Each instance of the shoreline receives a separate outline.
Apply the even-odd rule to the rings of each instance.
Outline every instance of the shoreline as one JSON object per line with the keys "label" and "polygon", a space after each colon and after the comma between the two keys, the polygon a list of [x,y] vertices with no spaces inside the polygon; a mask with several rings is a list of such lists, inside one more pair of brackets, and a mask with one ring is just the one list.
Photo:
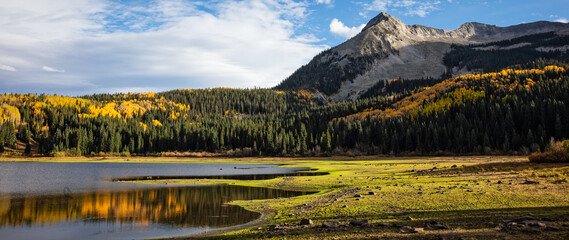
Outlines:
{"label": "shoreline", "polygon": [[[246,158],[230,159],[226,158],[182,159],[158,158],[130,158],[130,163],[159,162],[191,163],[272,164],[289,167],[317,168],[317,172],[328,172],[328,175],[312,176],[289,176],[260,180],[218,179],[158,179],[131,181],[136,183],[153,184],[224,184],[292,190],[313,190],[318,193],[283,199],[235,201],[230,203],[262,214],[261,218],[249,223],[205,233],[168,237],[163,239],[250,239],[263,238],[274,239],[293,238],[302,239],[359,238],[434,239],[451,234],[455,237],[484,239],[507,238],[513,234],[519,239],[533,239],[537,237],[555,239],[569,234],[569,202],[565,199],[569,194],[569,164],[530,164],[525,157],[513,156],[471,156],[467,157],[378,157],[346,158],[342,157],[322,158]],[[505,224],[527,214],[534,216],[543,228],[527,227],[528,231],[516,230]],[[310,219],[314,224],[300,225],[301,219]],[[57,159],[64,162],[90,160],[89,159]],[[103,160],[114,162],[127,162],[121,158]],[[404,232],[407,227],[418,229],[417,232]],[[433,222],[440,223],[440,229],[433,229]],[[332,222],[332,227],[321,227]],[[525,182],[538,182],[529,185]],[[547,222],[540,219],[552,220]]]}

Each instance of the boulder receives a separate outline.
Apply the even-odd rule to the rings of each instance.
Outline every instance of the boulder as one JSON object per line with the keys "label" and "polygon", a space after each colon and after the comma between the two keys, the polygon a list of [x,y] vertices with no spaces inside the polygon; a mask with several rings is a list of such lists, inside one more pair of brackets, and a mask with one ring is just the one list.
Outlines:
{"label": "boulder", "polygon": [[339,223],[336,221],[332,222],[326,222],[322,224],[322,227],[325,228],[335,228],[339,227]]}
{"label": "boulder", "polygon": [[314,222],[310,219],[303,219],[300,221],[300,225],[312,225],[313,223]]}
{"label": "boulder", "polygon": [[403,233],[417,233],[424,232],[424,229],[422,228],[417,228],[409,226],[402,226],[404,227],[400,228],[400,232]]}

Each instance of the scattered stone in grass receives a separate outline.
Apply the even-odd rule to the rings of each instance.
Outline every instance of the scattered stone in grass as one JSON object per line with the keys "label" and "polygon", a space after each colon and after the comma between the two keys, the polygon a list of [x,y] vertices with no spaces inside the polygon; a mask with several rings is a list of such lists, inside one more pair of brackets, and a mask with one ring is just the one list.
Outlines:
{"label": "scattered stone in grass", "polygon": [[333,222],[326,222],[322,224],[322,228],[335,228],[339,227],[339,222],[335,221]]}
{"label": "scattered stone in grass", "polygon": [[344,208],[348,208],[348,206],[346,205],[341,206]]}
{"label": "scattered stone in grass", "polygon": [[354,200],[358,201],[361,199],[357,198]]}
{"label": "scattered stone in grass", "polygon": [[401,233],[419,233],[424,231],[424,229],[422,228],[416,228],[409,226],[403,226],[400,230]]}
{"label": "scattered stone in grass", "polygon": [[281,226],[277,224],[274,224],[267,227],[267,229],[271,231],[277,230],[281,229]]}
{"label": "scattered stone in grass", "polygon": [[459,166],[456,165],[452,165],[451,168],[457,168]]}
{"label": "scattered stone in grass", "polygon": [[545,228],[548,226],[544,223],[539,221],[530,221],[526,222],[526,226],[527,225],[531,227],[541,228]]}
{"label": "scattered stone in grass", "polygon": [[541,183],[537,181],[533,181],[527,180],[523,183],[521,184],[539,184]]}
{"label": "scattered stone in grass", "polygon": [[362,189],[361,187],[356,187],[356,191],[357,189],[358,191]]}
{"label": "scattered stone in grass", "polygon": [[502,184],[502,181],[501,180],[496,183],[498,184]]}
{"label": "scattered stone in grass", "polygon": [[365,226],[369,225],[369,221],[366,219],[362,219],[364,220],[352,220],[350,221],[350,225],[355,226]]}
{"label": "scattered stone in grass", "polygon": [[363,196],[361,194],[357,194],[353,196],[356,198],[360,198]]}
{"label": "scattered stone in grass", "polygon": [[302,206],[308,206],[308,204],[307,203],[303,203]]}
{"label": "scattered stone in grass", "polygon": [[303,219],[300,221],[300,225],[312,225],[313,223],[314,222],[310,219]]}
{"label": "scattered stone in grass", "polygon": [[413,221],[415,219],[413,218],[410,216],[409,215],[406,219],[410,221]]}
{"label": "scattered stone in grass", "polygon": [[433,167],[432,170],[434,170],[439,169],[437,167]]}
{"label": "scattered stone in grass", "polygon": [[374,192],[369,192],[368,195],[376,195],[376,193]]}

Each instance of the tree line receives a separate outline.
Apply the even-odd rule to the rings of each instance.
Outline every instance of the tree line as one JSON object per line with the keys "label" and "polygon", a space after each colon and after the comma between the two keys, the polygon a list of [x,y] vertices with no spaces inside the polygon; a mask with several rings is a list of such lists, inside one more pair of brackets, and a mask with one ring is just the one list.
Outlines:
{"label": "tree line", "polygon": [[165,152],[237,152],[247,155],[287,156],[344,154],[353,152],[366,154],[447,154],[527,153],[544,150],[552,138],[559,139],[569,138],[569,128],[565,123],[569,122],[569,78],[566,65],[547,66],[551,61],[537,61],[527,66],[518,66],[498,72],[449,78],[432,86],[395,83],[390,94],[371,95],[363,99],[318,105],[312,100],[313,93],[306,91],[279,91],[268,89],[252,89],[248,90],[228,89],[177,90],[159,93],[101,94],[74,98],[61,96],[22,94],[6,94],[0,96],[1,112],[0,141],[1,150],[15,149],[16,142],[22,143],[26,153],[84,155],[107,153],[150,154]]}

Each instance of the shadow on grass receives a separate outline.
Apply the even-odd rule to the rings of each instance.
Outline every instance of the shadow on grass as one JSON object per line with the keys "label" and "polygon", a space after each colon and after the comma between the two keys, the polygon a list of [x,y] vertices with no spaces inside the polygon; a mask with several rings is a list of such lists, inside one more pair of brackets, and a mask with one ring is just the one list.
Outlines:
{"label": "shadow on grass", "polygon": [[[317,224],[307,228],[292,223],[289,229],[272,231],[265,228],[252,230],[246,233],[226,236],[213,236],[205,239],[256,239],[273,237],[291,239],[301,238],[324,239],[448,239],[565,239],[569,232],[569,227],[561,227],[556,231],[522,232],[504,232],[499,230],[497,225],[529,214],[549,221],[554,225],[558,226],[569,223],[569,206],[557,207],[513,208],[451,211],[433,211],[398,213],[382,213],[356,216],[340,219],[341,226],[337,228],[322,228],[318,226],[323,222],[337,221],[339,219],[313,219]],[[414,234],[402,234],[400,230],[402,226],[409,226],[421,228],[425,228],[426,232]],[[433,221],[447,225],[451,228],[447,230],[428,230],[427,224]],[[348,226],[349,220],[361,220],[368,219],[372,223],[366,227]],[[379,226],[378,222],[387,222],[391,225],[387,227]],[[415,220],[409,220],[410,216]]]}
{"label": "shadow on grass", "polygon": [[569,163],[541,163],[519,162],[502,162],[500,163],[487,163],[468,166],[464,166],[460,167],[447,169],[427,170],[417,173],[422,174],[432,174],[434,175],[441,174],[472,173],[489,172],[505,172],[512,171],[535,170],[551,169],[560,168],[569,168]]}

